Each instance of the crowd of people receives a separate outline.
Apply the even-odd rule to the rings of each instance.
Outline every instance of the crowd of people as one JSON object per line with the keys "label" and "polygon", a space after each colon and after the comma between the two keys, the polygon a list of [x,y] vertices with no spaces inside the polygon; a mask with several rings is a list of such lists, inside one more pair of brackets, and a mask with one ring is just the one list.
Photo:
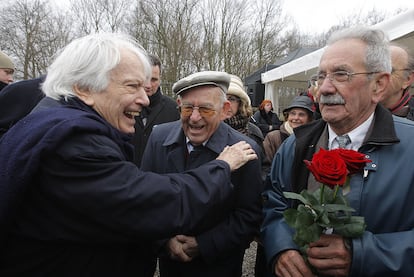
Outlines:
{"label": "crowd of people", "polygon": [[[382,30],[354,26],[334,32],[329,39],[319,63],[318,73],[310,77],[306,91],[295,96],[291,103],[279,113],[271,100],[265,98],[257,108],[253,107],[240,76],[220,71],[200,71],[176,81],[172,87],[176,100],[161,92],[162,67],[160,59],[146,50],[132,38],[123,34],[92,34],[73,40],[55,58],[45,75],[38,78],[13,83],[14,62],[0,51],[0,241],[1,245],[0,276],[153,276],[158,265],[160,277],[225,276],[241,277],[244,254],[252,241],[258,242],[255,277],[284,276],[413,276],[414,219],[411,202],[414,197],[414,168],[409,161],[414,149],[414,100],[409,92],[414,80],[414,59],[408,48],[390,42]],[[364,217],[367,227],[360,238],[348,238],[330,230],[311,243],[304,254],[294,241],[295,231],[284,219],[286,209],[298,207],[298,202],[286,197],[286,192],[316,191],[320,185],[311,174],[305,160],[309,160],[322,149],[337,148],[358,151],[371,161],[360,171],[352,172],[346,197],[355,214]],[[338,139],[347,136],[347,144],[342,145]]]}

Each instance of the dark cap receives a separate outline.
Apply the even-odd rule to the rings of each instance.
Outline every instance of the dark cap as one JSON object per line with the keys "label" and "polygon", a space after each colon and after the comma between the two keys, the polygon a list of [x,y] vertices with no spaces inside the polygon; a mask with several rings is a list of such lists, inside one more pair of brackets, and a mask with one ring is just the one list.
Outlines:
{"label": "dark cap", "polygon": [[287,112],[291,109],[296,108],[302,108],[307,110],[313,114],[314,111],[313,108],[314,105],[312,99],[311,101],[310,97],[303,95],[302,95],[294,98],[292,102],[288,107],[283,110],[283,113]]}
{"label": "dark cap", "polygon": [[215,71],[205,71],[201,72],[197,72],[181,79],[175,83],[172,88],[173,93],[179,95],[188,90],[195,87],[207,85],[213,85],[221,88],[224,93],[228,93],[227,92],[229,85],[231,79],[229,74],[225,72]]}

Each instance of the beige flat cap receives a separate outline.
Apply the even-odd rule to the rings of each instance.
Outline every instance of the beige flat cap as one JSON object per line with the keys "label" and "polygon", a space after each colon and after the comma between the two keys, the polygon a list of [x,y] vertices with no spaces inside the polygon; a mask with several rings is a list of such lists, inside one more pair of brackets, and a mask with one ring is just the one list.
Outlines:
{"label": "beige flat cap", "polygon": [[173,93],[179,95],[188,90],[197,87],[207,85],[213,85],[221,88],[224,93],[227,93],[230,81],[230,76],[228,73],[219,71],[201,71],[203,72],[198,72],[190,75],[181,79],[175,83],[172,88]]}

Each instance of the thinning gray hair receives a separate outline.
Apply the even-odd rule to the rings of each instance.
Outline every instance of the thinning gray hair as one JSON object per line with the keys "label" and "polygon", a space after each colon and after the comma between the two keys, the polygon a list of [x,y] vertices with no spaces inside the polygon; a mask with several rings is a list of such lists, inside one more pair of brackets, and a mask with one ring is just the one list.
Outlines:
{"label": "thinning gray hair", "polygon": [[381,30],[372,28],[364,27],[350,27],[352,28],[343,29],[333,33],[328,40],[327,45],[330,45],[341,40],[348,39],[356,39],[360,40],[365,43],[367,47],[364,61],[366,66],[367,71],[372,72],[386,72],[391,73],[392,68],[391,63],[390,53],[389,46],[389,40],[386,34]]}
{"label": "thinning gray hair", "polygon": [[108,87],[110,80],[110,72],[120,63],[121,57],[121,50],[128,50],[136,54],[143,65],[147,81],[151,76],[151,68],[147,53],[142,46],[131,37],[125,34],[115,33],[98,33],[85,36],[74,40],[61,50],[57,54],[55,59],[49,67],[45,81],[42,85],[42,89],[46,95],[57,100],[68,97],[74,97],[75,93],[72,87],[77,86],[82,89],[88,89],[99,93]]}

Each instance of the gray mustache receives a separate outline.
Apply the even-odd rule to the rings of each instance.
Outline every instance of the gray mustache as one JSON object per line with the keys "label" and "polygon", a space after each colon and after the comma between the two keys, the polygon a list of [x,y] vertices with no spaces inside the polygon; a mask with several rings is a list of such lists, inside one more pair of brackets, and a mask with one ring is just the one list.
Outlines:
{"label": "gray mustache", "polygon": [[331,95],[325,95],[321,94],[320,97],[319,102],[320,104],[324,104],[328,105],[331,104],[331,105],[338,104],[345,104],[345,100],[343,99],[341,95],[337,94]]}

